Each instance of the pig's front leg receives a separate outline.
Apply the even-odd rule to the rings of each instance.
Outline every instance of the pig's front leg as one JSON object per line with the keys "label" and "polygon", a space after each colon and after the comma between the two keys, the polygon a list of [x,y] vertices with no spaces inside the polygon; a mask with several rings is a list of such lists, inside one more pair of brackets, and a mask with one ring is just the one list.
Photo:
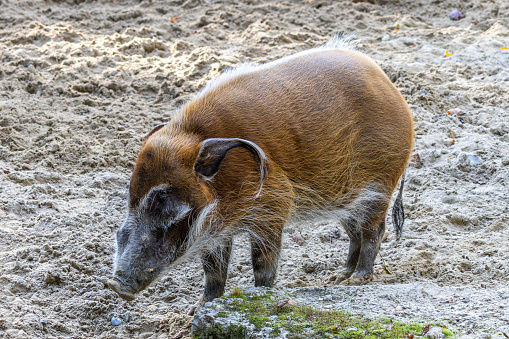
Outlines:
{"label": "pig's front leg", "polygon": [[256,287],[261,286],[272,287],[275,282],[281,248],[282,233],[283,227],[274,227],[269,231],[254,235],[251,236],[251,253],[255,282]]}
{"label": "pig's front leg", "polygon": [[205,273],[205,286],[203,300],[206,301],[210,301],[223,295],[225,287],[227,276],[232,245],[232,240],[231,238],[225,242],[225,243],[214,250],[203,255],[202,260]]}

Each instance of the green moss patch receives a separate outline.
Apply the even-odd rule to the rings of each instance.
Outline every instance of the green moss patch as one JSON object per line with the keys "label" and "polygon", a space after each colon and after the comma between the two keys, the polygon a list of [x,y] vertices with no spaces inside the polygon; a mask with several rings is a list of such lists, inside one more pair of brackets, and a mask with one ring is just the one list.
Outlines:
{"label": "green moss patch", "polygon": [[[267,327],[272,328],[271,337],[278,337],[284,330],[288,338],[322,338],[326,337],[349,338],[401,338],[420,337],[428,324],[416,322],[406,323],[393,321],[387,318],[369,318],[365,316],[352,314],[342,310],[319,310],[307,305],[300,305],[288,300],[284,301],[274,299],[271,293],[256,295],[252,295],[248,293],[243,293],[240,289],[236,289],[235,293],[226,297],[227,301],[220,313],[229,312],[236,312],[244,315],[247,320],[257,329]],[[444,327],[443,332],[446,338],[454,338],[454,333]],[[442,326],[437,323],[430,326]]]}

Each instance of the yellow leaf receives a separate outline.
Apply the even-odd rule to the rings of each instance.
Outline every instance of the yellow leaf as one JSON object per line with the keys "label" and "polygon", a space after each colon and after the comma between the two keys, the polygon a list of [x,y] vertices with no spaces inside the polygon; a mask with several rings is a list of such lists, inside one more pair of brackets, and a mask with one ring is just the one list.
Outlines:
{"label": "yellow leaf", "polygon": [[445,56],[446,58],[451,56],[455,53],[453,52],[449,53],[446,49],[445,54]]}
{"label": "yellow leaf", "polygon": [[500,50],[508,50],[508,46],[503,46],[505,47],[500,48]]}

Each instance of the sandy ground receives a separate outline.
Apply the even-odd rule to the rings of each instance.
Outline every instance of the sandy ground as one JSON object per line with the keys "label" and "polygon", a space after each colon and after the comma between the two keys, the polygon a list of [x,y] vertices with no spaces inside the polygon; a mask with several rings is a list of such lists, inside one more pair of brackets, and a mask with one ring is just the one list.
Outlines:
{"label": "sandy ground", "polygon": [[[509,175],[509,50],[502,48],[509,45],[509,2],[503,0],[375,1],[221,1],[189,0],[164,1],[0,0],[0,337],[188,337],[191,318],[185,313],[200,296],[204,278],[198,260],[176,268],[130,303],[120,299],[99,280],[111,273],[114,231],[123,221],[126,203],[126,187],[142,138],[153,126],[170,119],[172,112],[223,70],[245,61],[265,62],[325,43],[337,31],[355,32],[361,48],[381,65],[408,101],[414,115],[416,136],[415,153],[406,175],[405,207],[408,215],[402,240],[395,241],[389,219],[389,235],[381,250],[389,275],[378,257],[376,283],[389,284],[427,281],[443,286],[467,286],[496,291],[507,287],[509,275],[508,179]],[[329,284],[346,258],[347,238],[334,221],[318,220],[311,223],[287,226],[277,285],[290,287]],[[227,288],[252,285],[253,280],[245,238],[237,239]],[[449,21],[448,13],[457,7],[467,15],[460,21]],[[291,240],[296,231],[303,235],[303,245]],[[111,317],[119,317],[123,324],[113,327]],[[481,328],[462,328],[475,333]]]}

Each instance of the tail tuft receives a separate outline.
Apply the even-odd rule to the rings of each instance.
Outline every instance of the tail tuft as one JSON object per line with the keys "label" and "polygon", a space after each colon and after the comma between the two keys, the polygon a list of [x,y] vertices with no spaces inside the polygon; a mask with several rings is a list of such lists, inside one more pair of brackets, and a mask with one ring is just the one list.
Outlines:
{"label": "tail tuft", "polygon": [[402,201],[402,196],[404,185],[404,175],[403,175],[400,186],[398,195],[396,199],[394,204],[392,213],[393,223],[395,227],[396,235],[397,240],[399,240],[402,234],[402,231],[405,218],[403,206]]}

